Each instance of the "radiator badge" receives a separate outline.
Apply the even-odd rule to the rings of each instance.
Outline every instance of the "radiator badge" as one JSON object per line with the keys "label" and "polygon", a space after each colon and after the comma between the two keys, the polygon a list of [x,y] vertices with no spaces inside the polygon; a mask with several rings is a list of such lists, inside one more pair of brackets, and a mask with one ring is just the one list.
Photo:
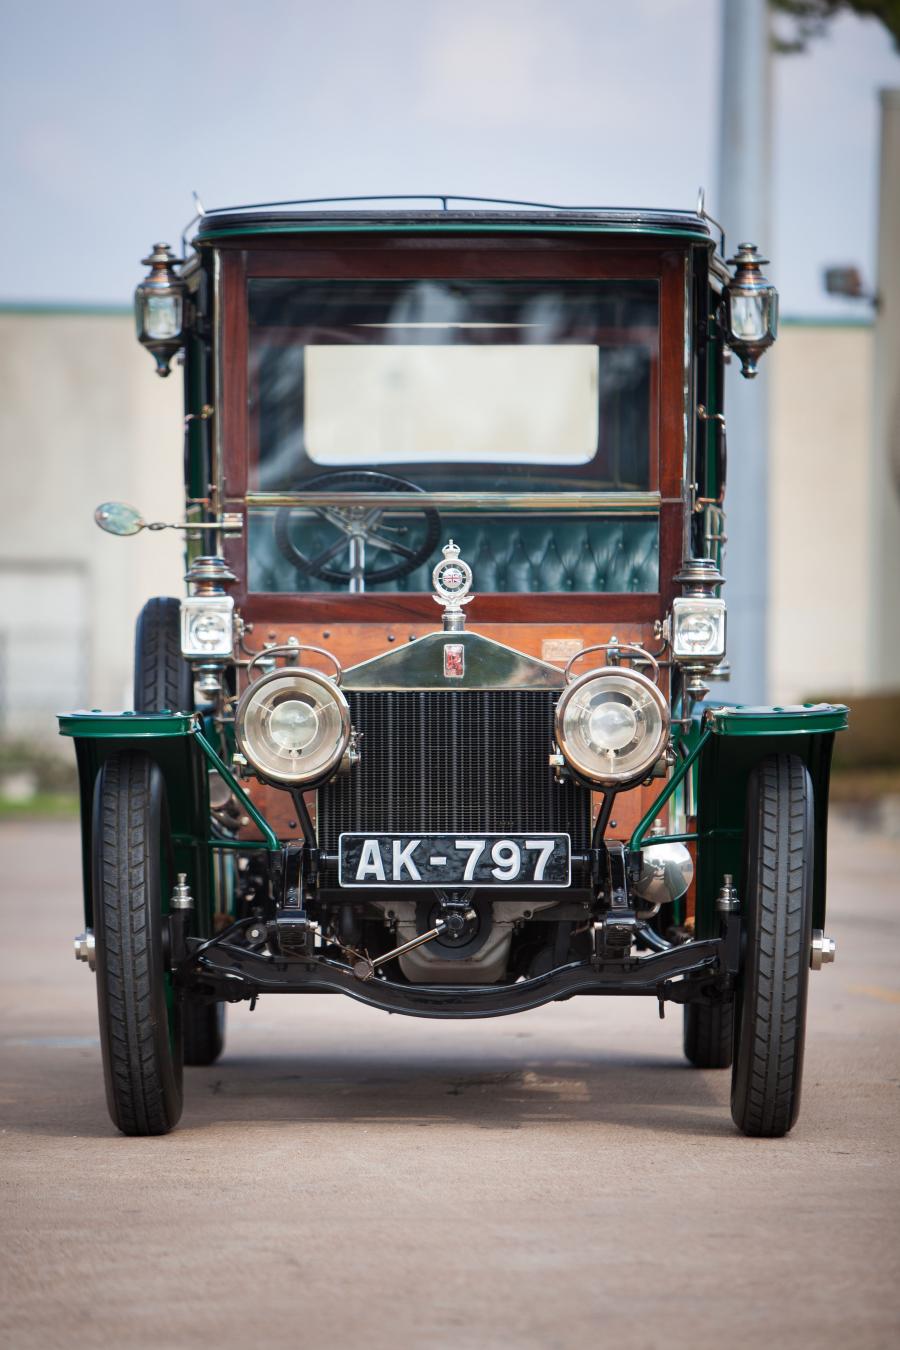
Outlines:
{"label": "radiator badge", "polygon": [[465,673],[465,650],[463,644],[445,643],[443,647],[443,669],[445,678],[463,678]]}
{"label": "radiator badge", "polygon": [[[469,594],[472,583],[472,571],[468,564],[459,557],[460,551],[451,539],[442,550],[444,557],[433,570],[434,601],[444,607],[443,626],[446,631],[462,631],[465,626],[465,615],[462,607],[475,598]],[[445,647],[445,675],[447,659]]]}

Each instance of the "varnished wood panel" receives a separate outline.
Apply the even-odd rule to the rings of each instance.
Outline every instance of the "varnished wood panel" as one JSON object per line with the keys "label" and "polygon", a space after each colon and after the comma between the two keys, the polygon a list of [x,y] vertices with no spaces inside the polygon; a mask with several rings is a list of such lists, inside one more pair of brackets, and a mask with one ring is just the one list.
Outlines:
{"label": "varnished wood panel", "polygon": [[[439,628],[438,607],[434,605],[429,624],[351,623],[325,623],[255,622],[245,638],[247,650],[255,652],[268,643],[283,644],[294,638],[300,643],[324,648],[334,653],[345,669],[389,650],[405,647],[409,642]],[[473,620],[467,624],[468,630],[544,660],[544,644],[549,641],[573,641],[583,648],[606,642],[614,635],[623,643],[633,642],[655,652],[659,645],[650,625],[631,622],[613,623],[480,623]],[[330,673],[332,666],[323,658],[312,655],[306,658],[310,664]],[[579,672],[603,661],[602,652],[586,659],[576,668]],[[550,658],[550,663],[563,670],[566,660]]]}
{"label": "varnished wood panel", "polygon": [[[277,623],[360,624],[376,622],[398,626],[415,625],[428,631],[438,626],[439,614],[431,595],[378,593],[351,595],[345,593],[255,594],[245,597],[235,587],[234,594],[242,615],[253,624]],[[586,622],[635,622],[650,624],[663,613],[661,603],[657,594],[614,594],[570,593],[490,594],[477,597],[470,609],[470,623],[481,631],[485,624],[525,624],[529,622],[579,624]]]}

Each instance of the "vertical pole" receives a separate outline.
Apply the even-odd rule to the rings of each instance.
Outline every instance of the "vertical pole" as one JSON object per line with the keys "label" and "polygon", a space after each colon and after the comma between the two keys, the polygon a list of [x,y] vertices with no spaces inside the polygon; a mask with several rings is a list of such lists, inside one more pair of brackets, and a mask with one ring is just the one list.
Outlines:
{"label": "vertical pole", "polygon": [[[722,697],[738,703],[766,703],[767,696],[768,521],[768,389],[764,364],[754,382],[743,381],[736,359],[729,366],[725,403],[728,439],[727,544],[724,594],[728,603],[730,684],[721,689]],[[757,243],[763,256],[771,256],[769,108],[769,28],[767,0],[722,0],[722,45],[718,196],[712,211],[724,225],[729,257],[742,240]]]}
{"label": "vertical pole", "polygon": [[876,290],[879,300],[875,327],[873,401],[873,437],[870,468],[870,583],[868,660],[871,672],[870,683],[873,689],[897,688],[900,667],[900,248],[900,89],[881,90],[881,136],[878,223],[878,253]]}

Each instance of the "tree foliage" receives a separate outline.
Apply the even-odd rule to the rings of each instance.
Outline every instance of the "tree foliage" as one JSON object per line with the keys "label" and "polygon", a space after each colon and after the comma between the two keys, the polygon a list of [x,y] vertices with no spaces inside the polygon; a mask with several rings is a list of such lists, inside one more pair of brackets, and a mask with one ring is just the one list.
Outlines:
{"label": "tree foliage", "polygon": [[842,12],[850,11],[860,16],[879,20],[892,36],[896,50],[900,51],[900,0],[770,0],[773,9],[787,20],[788,35],[776,34],[775,41],[776,50],[788,54],[804,51],[810,42],[824,33],[832,19]]}

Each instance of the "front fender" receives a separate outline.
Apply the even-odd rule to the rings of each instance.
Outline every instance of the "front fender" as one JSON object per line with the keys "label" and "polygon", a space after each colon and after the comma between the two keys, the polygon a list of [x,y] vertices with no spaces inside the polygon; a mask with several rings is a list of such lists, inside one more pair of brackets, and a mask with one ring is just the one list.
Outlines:
{"label": "front fender", "polygon": [[696,936],[703,938],[717,934],[720,920],[715,904],[724,873],[731,873],[740,887],[747,785],[751,770],[762,759],[773,754],[794,754],[803,760],[810,774],[814,795],[813,927],[824,928],[826,897],[827,819],[831,758],[835,733],[848,726],[848,710],[844,705],[813,704],[791,707],[726,707],[707,709],[690,733],[695,740],[708,731],[697,760],[697,882]]}
{"label": "front fender", "polygon": [[85,925],[93,928],[92,859],[93,798],[97,776],[104,761],[113,754],[127,749],[145,754],[157,763],[164,777],[177,870],[187,872],[194,897],[197,931],[205,934],[211,930],[213,903],[208,842],[209,826],[208,776],[205,756],[197,740],[198,719],[187,713],[122,713],[78,712],[59,716],[60,734],[74,738],[80,795]]}

